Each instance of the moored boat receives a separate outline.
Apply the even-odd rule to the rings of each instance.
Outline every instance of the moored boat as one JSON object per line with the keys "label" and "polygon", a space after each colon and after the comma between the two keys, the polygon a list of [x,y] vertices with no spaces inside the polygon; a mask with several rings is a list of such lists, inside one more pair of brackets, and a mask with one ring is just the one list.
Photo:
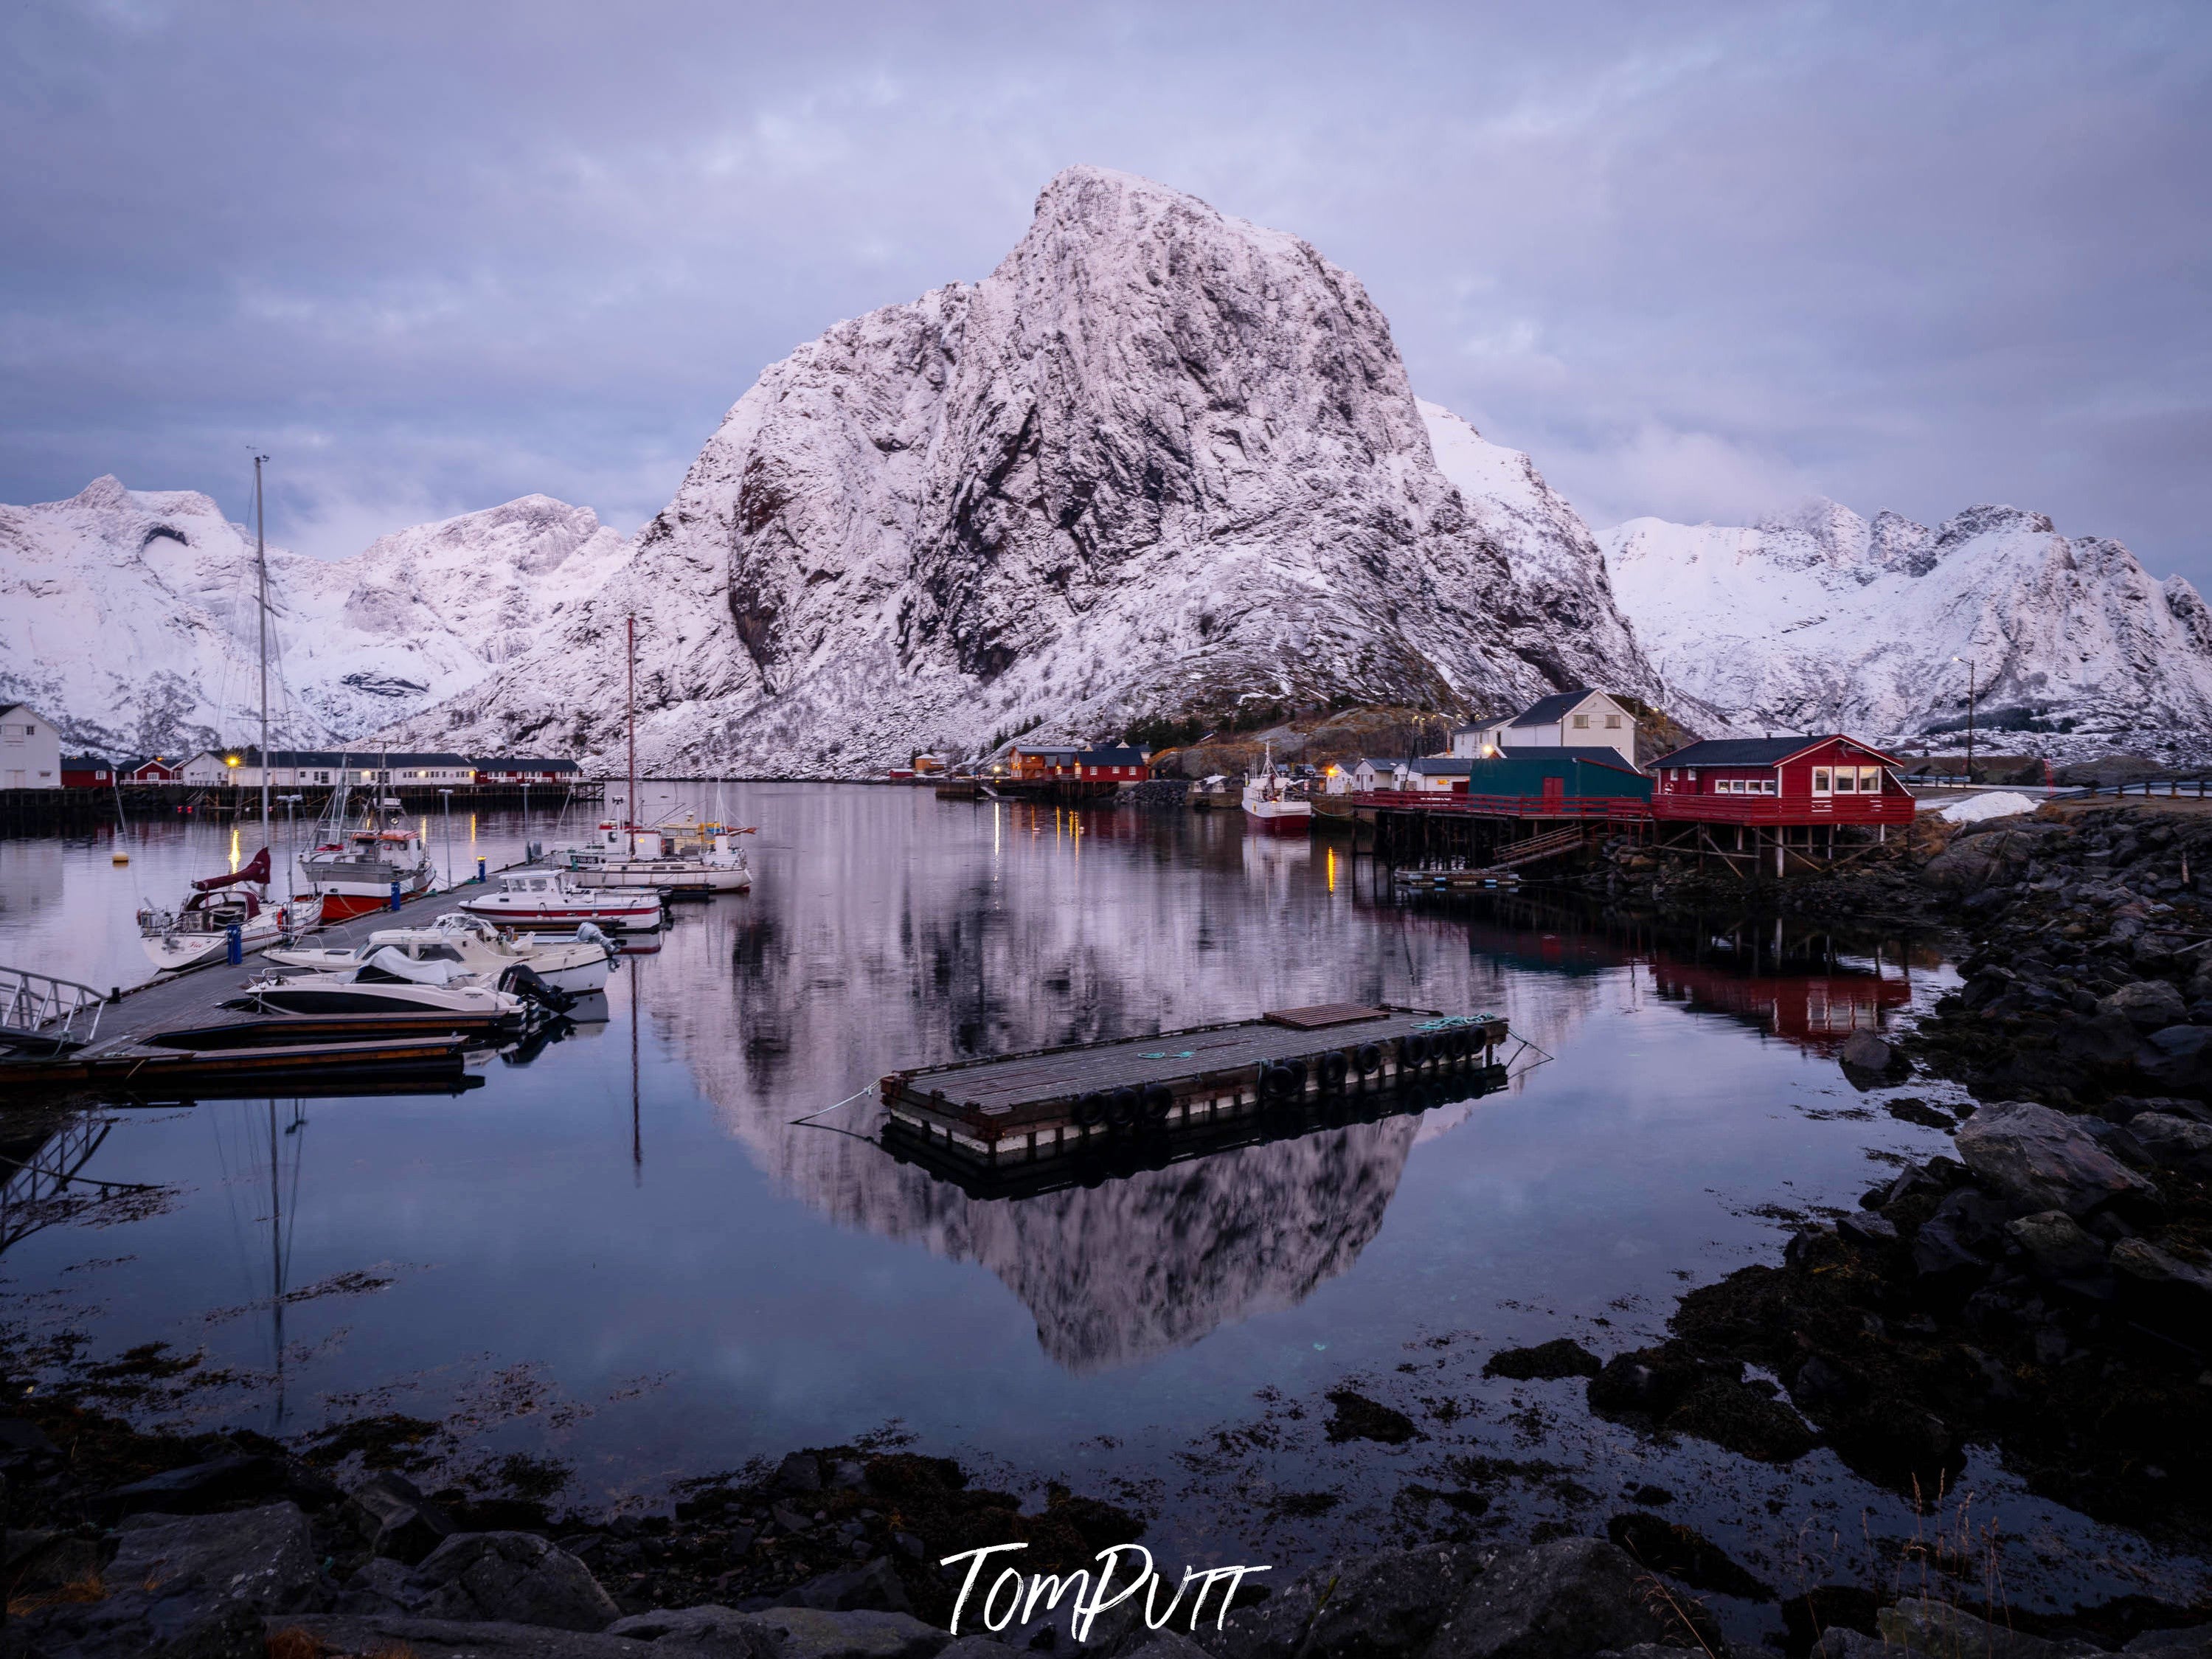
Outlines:
{"label": "moored boat", "polygon": [[495,975],[518,963],[526,964],[544,981],[579,995],[605,989],[617,950],[612,941],[592,922],[579,923],[575,937],[564,939],[539,936],[521,938],[479,917],[449,911],[428,927],[380,929],[352,951],[276,947],[264,953],[269,963],[323,972],[344,971],[364,965],[383,949],[394,949],[412,962],[447,962],[463,970]]}
{"label": "moored boat", "polygon": [[583,922],[627,929],[653,929],[662,921],[662,906],[658,892],[595,891],[576,887],[562,871],[527,870],[501,873],[501,890],[463,901],[460,910],[500,925],[528,928],[572,928]]}
{"label": "moored boat", "polygon": [[1301,785],[1271,770],[1248,780],[1243,788],[1242,804],[1248,820],[1266,830],[1301,830],[1310,822],[1313,809]]}
{"label": "moored boat", "polygon": [[[531,1003],[522,995],[484,982],[485,976],[456,970],[453,963],[413,960],[387,945],[357,967],[343,973],[312,973],[288,978],[272,971],[247,983],[244,996],[226,1007],[313,1015],[447,1013],[526,1024]],[[566,993],[552,994],[566,1002]]]}
{"label": "moored boat", "polygon": [[145,952],[159,970],[175,971],[220,958],[228,953],[231,929],[237,928],[243,951],[258,951],[280,938],[294,918],[284,907],[270,904],[266,890],[271,874],[270,852],[265,847],[249,863],[233,873],[192,881],[191,896],[174,911],[149,907],[137,912],[137,921]]}
{"label": "moored boat", "polygon": [[647,889],[675,892],[741,893],[750,890],[750,864],[735,838],[753,830],[703,824],[689,814],[648,828],[609,821],[600,823],[589,843],[564,851],[565,870],[575,885],[589,889]]}
{"label": "moored boat", "polygon": [[321,902],[321,920],[327,924],[346,921],[391,906],[394,892],[404,901],[428,890],[434,877],[428,853],[418,830],[402,816],[397,799],[386,799],[368,808],[360,823],[345,827],[349,791],[342,784],[334,795],[325,823],[332,827],[324,842],[299,859],[301,875]]}

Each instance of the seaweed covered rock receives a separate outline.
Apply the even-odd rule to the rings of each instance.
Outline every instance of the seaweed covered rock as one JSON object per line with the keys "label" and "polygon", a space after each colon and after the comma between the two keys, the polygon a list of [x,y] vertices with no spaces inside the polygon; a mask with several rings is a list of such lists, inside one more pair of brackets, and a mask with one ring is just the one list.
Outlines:
{"label": "seaweed covered rock", "polygon": [[1660,1639],[1665,1632],[1640,1595],[1638,1568],[1625,1553],[1607,1541],[1587,1538],[1566,1538],[1498,1554],[1468,1587],[1428,1648],[1428,1659],[1582,1659],[1605,1649],[1624,1649]]}

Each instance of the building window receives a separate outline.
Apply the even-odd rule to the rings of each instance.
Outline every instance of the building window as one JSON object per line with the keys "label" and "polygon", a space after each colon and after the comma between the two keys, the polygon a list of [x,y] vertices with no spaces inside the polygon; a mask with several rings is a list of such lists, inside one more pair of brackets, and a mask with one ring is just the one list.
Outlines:
{"label": "building window", "polygon": [[1832,781],[1831,769],[1816,767],[1812,772],[1812,793],[1816,796],[1825,796],[1831,793]]}
{"label": "building window", "polygon": [[1858,771],[1860,793],[1881,793],[1881,771],[1879,768],[1861,768]]}
{"label": "building window", "polygon": [[1573,716],[1573,725],[1576,729],[1587,729],[1589,726],[1589,716],[1585,714],[1577,714]]}
{"label": "building window", "polygon": [[1609,730],[1620,730],[1621,724],[1621,716],[1617,714],[1608,714],[1606,717],[1606,727]]}
{"label": "building window", "polygon": [[1834,789],[1837,793],[1856,793],[1856,774],[1854,769],[1840,768],[1836,770],[1834,776]]}

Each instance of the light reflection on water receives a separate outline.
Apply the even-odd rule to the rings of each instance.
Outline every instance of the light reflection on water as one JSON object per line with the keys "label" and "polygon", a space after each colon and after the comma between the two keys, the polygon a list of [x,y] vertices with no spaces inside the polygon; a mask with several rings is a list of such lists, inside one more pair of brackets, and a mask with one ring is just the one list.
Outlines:
{"label": "light reflection on water", "polygon": [[[926,789],[733,786],[729,817],[758,825],[751,896],[678,908],[658,954],[625,960],[608,993],[611,1016],[458,1097],[232,1103],[112,1115],[87,1174],[182,1189],[166,1212],[107,1227],[51,1224],[7,1250],[8,1288],[35,1319],[73,1322],[99,1352],[160,1340],[252,1374],[252,1385],[209,1397],[214,1418],[296,1432],[336,1410],[484,1417],[471,1454],[521,1449],[571,1459],[579,1496],[661,1493],[670,1479],[902,1422],[929,1447],[1079,1485],[1128,1480],[1185,1558],[1266,1559],[1391,1530],[1397,1493],[1469,1446],[1578,1466],[1584,1497],[1528,1483],[1497,1495],[1516,1534],[1538,1515],[1602,1521],[1623,1486],[1655,1479],[1685,1495],[1675,1510],[1759,1565],[1808,1517],[1857,1538],[1860,1505],[1887,1501],[1820,1454],[1775,1472],[1692,1444],[1661,1449],[1582,1414],[1578,1384],[1505,1385],[1479,1376],[1492,1350],[1571,1334],[1602,1353],[1650,1339],[1680,1291],[1777,1249],[1765,1205],[1847,1205],[1899,1154],[1925,1155],[1944,1138],[1869,1109],[1827,1056],[1840,1038],[1932,994],[1946,973],[1884,941],[1850,951],[1725,920],[1663,939],[1561,906],[1395,907],[1345,843],[1243,836],[1237,814],[1146,815],[938,802]],[[868,1102],[794,1125],[897,1066],[1245,1017],[1264,1008],[1352,999],[1502,1014],[1545,1056],[1505,1093],[1024,1199],[975,1198],[877,1146]],[[102,843],[0,843],[0,961],[112,981],[138,950],[127,921],[138,890],[204,872],[228,829],[158,825],[113,880]],[[1400,1449],[1324,1441],[1322,1393],[1347,1382],[1424,1423],[1425,1438]],[[470,823],[465,861],[510,858],[526,836],[511,814]],[[1328,1518],[1292,1520],[1269,1495],[1329,1486],[1351,1498]],[[2006,1488],[2021,1528],[2081,1525]],[[350,1293],[341,1275],[366,1272],[389,1286]],[[2100,1534],[2113,1560],[2142,1552]]]}

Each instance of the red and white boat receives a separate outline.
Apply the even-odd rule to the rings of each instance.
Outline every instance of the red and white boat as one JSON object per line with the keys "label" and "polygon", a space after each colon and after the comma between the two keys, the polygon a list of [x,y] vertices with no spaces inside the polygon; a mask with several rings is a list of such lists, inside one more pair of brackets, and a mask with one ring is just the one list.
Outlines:
{"label": "red and white boat", "polygon": [[347,789],[339,787],[325,822],[334,832],[299,860],[301,876],[321,901],[320,920],[326,924],[342,921],[391,907],[394,889],[402,901],[429,890],[434,879],[433,867],[420,831],[402,816],[398,800],[386,799],[370,809],[359,824],[345,828]]}
{"label": "red and white boat", "polygon": [[227,954],[230,928],[238,928],[242,950],[250,954],[277,940],[292,923],[312,920],[312,904],[292,910],[270,903],[267,890],[271,873],[270,851],[264,847],[249,864],[229,874],[196,880],[185,903],[173,911],[149,907],[139,911],[137,919],[144,950],[157,969],[174,972]]}
{"label": "red and white boat", "polygon": [[461,902],[459,909],[506,927],[572,928],[583,922],[625,929],[647,930],[658,927],[662,919],[662,902],[658,892],[584,890],[572,885],[560,871],[527,870],[501,874],[501,890]]}

